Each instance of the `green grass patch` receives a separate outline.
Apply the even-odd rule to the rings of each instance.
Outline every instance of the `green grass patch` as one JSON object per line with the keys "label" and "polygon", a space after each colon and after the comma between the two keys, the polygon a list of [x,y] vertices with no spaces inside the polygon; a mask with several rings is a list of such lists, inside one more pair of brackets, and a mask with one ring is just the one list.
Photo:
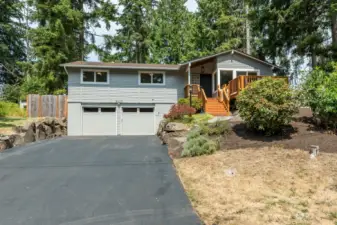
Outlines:
{"label": "green grass patch", "polygon": [[26,115],[26,111],[25,109],[21,109],[18,104],[10,102],[2,101],[0,101],[0,117],[25,117]]}

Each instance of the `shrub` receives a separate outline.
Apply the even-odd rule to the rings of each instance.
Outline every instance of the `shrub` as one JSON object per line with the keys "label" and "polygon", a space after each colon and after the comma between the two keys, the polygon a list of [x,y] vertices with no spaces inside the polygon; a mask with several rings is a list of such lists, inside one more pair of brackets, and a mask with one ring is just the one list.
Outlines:
{"label": "shrub", "polygon": [[337,63],[333,63],[332,70],[330,71],[323,70],[322,68],[317,68],[308,76],[303,85],[303,92],[302,96],[304,96],[304,104],[310,106],[313,112],[314,116],[320,119],[324,126],[336,128],[337,126]]}
{"label": "shrub", "polygon": [[191,115],[196,113],[196,110],[193,108],[189,106],[185,105],[177,104],[173,104],[171,108],[169,112],[169,113],[164,115],[164,118],[172,120],[181,119],[186,115]]}
{"label": "shrub", "polygon": [[218,150],[218,145],[215,141],[211,140],[206,136],[200,135],[200,133],[199,129],[195,129],[190,132],[187,137],[187,141],[184,146],[184,150],[182,152],[182,156],[185,157],[191,157],[196,156],[213,154],[214,152]]}
{"label": "shrub", "polygon": [[[192,100],[192,107],[196,109],[198,111],[202,109],[203,105],[203,103],[201,99],[193,97]],[[188,98],[181,98],[178,100],[178,104],[185,105],[191,106],[190,105],[190,99]]]}
{"label": "shrub", "polygon": [[24,117],[26,115],[25,110],[20,108],[18,104],[9,102],[1,101],[0,102],[0,116],[3,117],[7,116],[20,117]]}
{"label": "shrub", "polygon": [[280,131],[284,125],[290,124],[293,115],[298,111],[298,105],[295,97],[293,91],[289,88],[287,83],[282,79],[272,79],[270,76],[261,80],[252,83],[239,94],[236,104],[241,117],[246,123],[248,127],[255,130],[264,132],[269,135],[273,134]]}
{"label": "shrub", "polygon": [[229,121],[221,121],[219,120],[214,123],[209,123],[207,122],[200,124],[200,132],[202,135],[215,136],[227,134],[229,134],[231,131],[232,130],[228,122]]}

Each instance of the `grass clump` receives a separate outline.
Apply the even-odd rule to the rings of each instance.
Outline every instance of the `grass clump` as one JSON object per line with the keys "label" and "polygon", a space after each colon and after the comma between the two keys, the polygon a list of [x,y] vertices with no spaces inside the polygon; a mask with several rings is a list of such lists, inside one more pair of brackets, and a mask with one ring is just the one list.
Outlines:
{"label": "grass clump", "polygon": [[228,122],[229,121],[221,121],[219,120],[213,123],[204,123],[200,124],[200,132],[202,135],[215,136],[223,135],[228,134],[231,132],[231,128]]}
{"label": "grass clump", "polygon": [[218,150],[218,146],[216,142],[212,140],[210,140],[207,136],[203,135],[200,135],[200,129],[195,129],[190,132],[187,137],[187,141],[184,147],[182,154],[183,157],[191,157],[204,155],[208,155],[212,154]]}

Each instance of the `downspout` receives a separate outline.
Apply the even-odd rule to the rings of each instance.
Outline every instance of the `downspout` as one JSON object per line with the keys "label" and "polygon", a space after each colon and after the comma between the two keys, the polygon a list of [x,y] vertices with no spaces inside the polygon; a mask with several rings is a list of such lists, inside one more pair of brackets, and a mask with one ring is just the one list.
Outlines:
{"label": "downspout", "polygon": [[188,66],[188,85],[191,85],[191,63],[189,63]]}

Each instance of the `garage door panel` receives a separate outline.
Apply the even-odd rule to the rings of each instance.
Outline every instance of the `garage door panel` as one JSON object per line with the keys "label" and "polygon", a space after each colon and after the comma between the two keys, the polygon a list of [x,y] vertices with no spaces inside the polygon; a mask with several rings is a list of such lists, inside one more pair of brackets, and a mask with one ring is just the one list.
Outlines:
{"label": "garage door panel", "polygon": [[154,126],[154,108],[137,108],[136,112],[135,113],[135,108],[123,108],[122,111],[122,135],[154,135],[155,131]]}
{"label": "garage door panel", "polygon": [[83,135],[117,135],[116,128],[116,108],[108,107],[97,108],[91,107],[84,107],[83,109],[83,113],[82,122],[83,126],[82,129]]}

